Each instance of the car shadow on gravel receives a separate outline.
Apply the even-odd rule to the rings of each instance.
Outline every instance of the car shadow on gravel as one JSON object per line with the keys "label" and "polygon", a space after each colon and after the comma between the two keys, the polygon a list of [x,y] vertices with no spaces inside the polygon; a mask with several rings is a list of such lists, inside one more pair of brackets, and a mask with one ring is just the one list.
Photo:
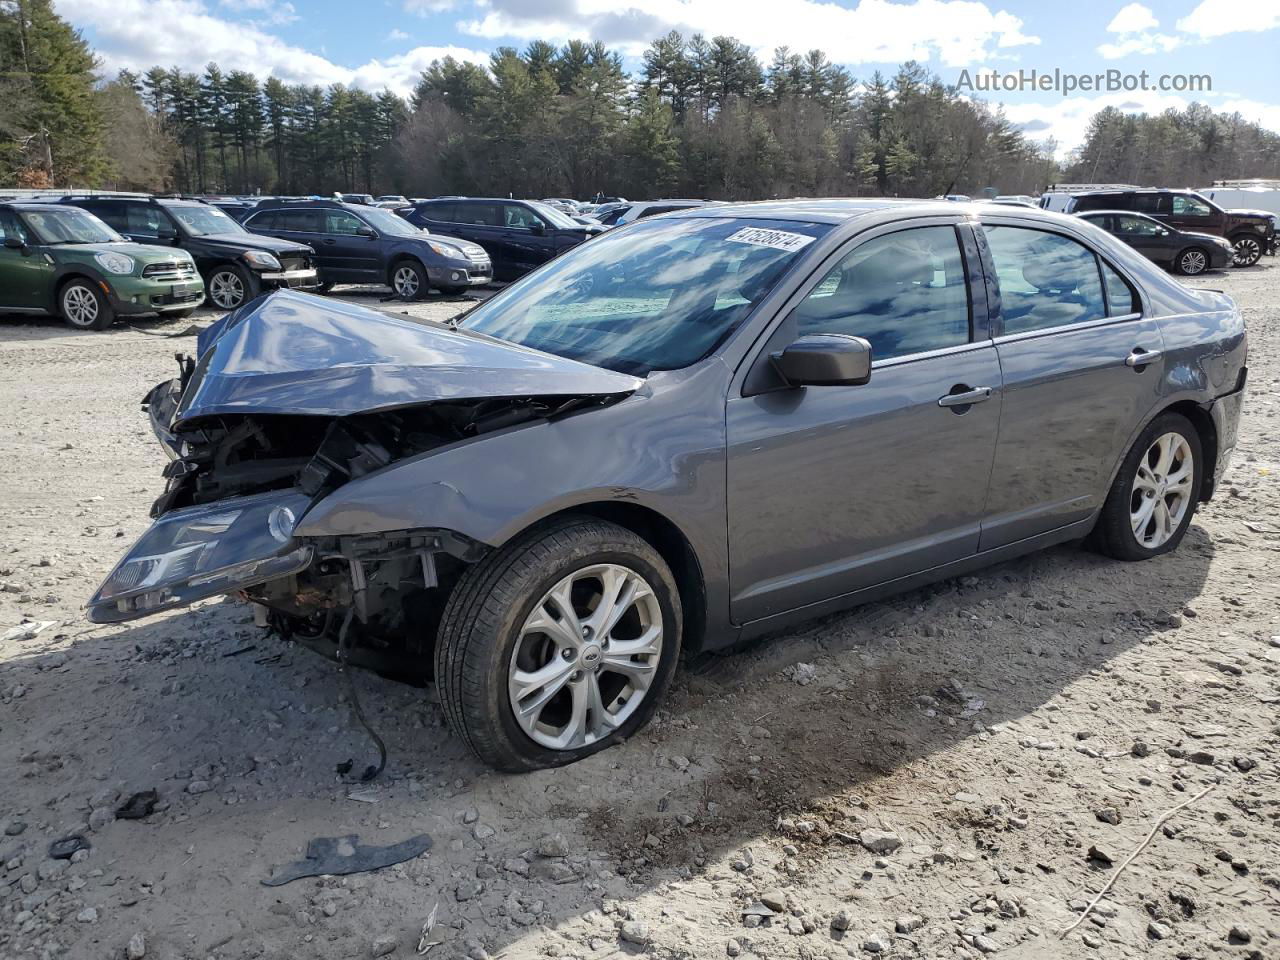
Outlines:
{"label": "car shadow on gravel", "polygon": [[[86,631],[66,650],[13,658],[0,671],[0,688],[28,685],[0,749],[0,764],[19,773],[0,792],[10,810],[48,804],[49,836],[27,835],[3,846],[30,849],[80,825],[88,796],[103,785],[160,791],[162,808],[145,821],[112,823],[93,835],[95,862],[130,880],[102,898],[111,917],[140,879],[163,877],[171,909],[144,914],[157,942],[210,950],[250,935],[273,956],[287,956],[309,925],[332,922],[311,915],[317,882],[298,882],[262,897],[258,883],[272,865],[292,860],[312,837],[359,833],[369,842],[392,843],[424,830],[436,841],[424,867],[393,868],[413,883],[379,885],[379,915],[336,924],[326,936],[363,955],[371,922],[411,943],[433,901],[440,902],[441,938],[475,938],[496,956],[541,926],[565,927],[601,906],[601,896],[626,901],[783,830],[803,861],[834,845],[853,860],[873,858],[854,841],[863,828],[885,828],[924,844],[946,831],[911,808],[910,792],[943,776],[964,790],[965,753],[953,749],[969,738],[1007,737],[1010,763],[1036,763],[1052,778],[1054,750],[1128,751],[1133,739],[1125,730],[1078,742],[1039,708],[1071,694],[1072,683],[1194,615],[1214,552],[1206,531],[1194,524],[1177,554],[1125,565],[1067,545],[833,616],[733,653],[691,663],[652,725],[632,741],[569,767],[519,776],[495,774],[476,763],[445,727],[432,693],[361,673],[354,678],[369,721],[387,741],[391,764],[374,786],[375,805],[348,799],[360,787],[334,771],[346,759],[357,773],[374,755],[349,713],[345,683],[332,664],[254,628],[244,606],[219,602],[105,635]],[[567,872],[538,874],[537,840],[555,832],[568,838]],[[1129,674],[1114,693],[1149,711],[1141,677]],[[1022,795],[999,798],[1014,813],[1030,801]],[[202,917],[200,904],[217,897],[217,917]],[[527,874],[508,869],[522,855],[535,867]],[[105,924],[88,934],[115,948]]]}

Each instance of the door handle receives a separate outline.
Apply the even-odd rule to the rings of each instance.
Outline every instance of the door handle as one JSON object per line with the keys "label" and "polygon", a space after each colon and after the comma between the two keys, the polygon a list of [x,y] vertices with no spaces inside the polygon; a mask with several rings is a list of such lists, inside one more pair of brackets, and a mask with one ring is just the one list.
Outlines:
{"label": "door handle", "polygon": [[326,238],[321,241],[327,245],[332,245],[336,243],[335,239],[330,238]]}
{"label": "door handle", "polygon": [[966,389],[961,385],[961,392],[955,392],[945,395],[938,400],[938,406],[947,408],[965,406],[985,401],[990,398],[994,389],[990,387],[982,387]]}
{"label": "door handle", "polygon": [[1162,356],[1162,351],[1158,350],[1148,351],[1141,347],[1135,347],[1127,357],[1125,361],[1126,365],[1132,368],[1140,368],[1157,360]]}

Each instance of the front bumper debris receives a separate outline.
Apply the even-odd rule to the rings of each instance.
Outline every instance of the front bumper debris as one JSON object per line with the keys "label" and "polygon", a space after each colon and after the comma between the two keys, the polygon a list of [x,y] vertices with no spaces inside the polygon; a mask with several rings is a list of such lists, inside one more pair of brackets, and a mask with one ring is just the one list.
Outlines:
{"label": "front bumper debris", "polygon": [[313,548],[292,541],[292,529],[310,505],[310,498],[293,489],[233,498],[171,511],[153,523],[106,578],[88,603],[88,618],[95,623],[122,622],[295,574],[312,563]]}

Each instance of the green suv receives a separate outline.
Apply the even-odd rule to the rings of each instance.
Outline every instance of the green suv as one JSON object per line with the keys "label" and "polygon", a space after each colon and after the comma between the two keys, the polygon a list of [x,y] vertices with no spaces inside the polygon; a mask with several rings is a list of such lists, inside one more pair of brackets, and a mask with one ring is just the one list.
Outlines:
{"label": "green suv", "polygon": [[0,311],[59,315],[74,329],[106,330],[118,315],[162,314],[186,317],[205,299],[204,283],[187,251],[129,242],[92,214],[76,208],[37,202],[0,204]]}

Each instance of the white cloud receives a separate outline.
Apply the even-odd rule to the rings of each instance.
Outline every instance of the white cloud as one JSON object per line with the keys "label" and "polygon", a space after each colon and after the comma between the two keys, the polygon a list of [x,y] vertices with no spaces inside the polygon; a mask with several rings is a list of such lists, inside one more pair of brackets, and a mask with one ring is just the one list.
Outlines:
{"label": "white cloud", "polygon": [[1271,104],[1243,98],[1228,99],[1216,105],[1214,109],[1231,113],[1238,112],[1247,121],[1253,122],[1275,132],[1280,132],[1280,104]]}
{"label": "white cloud", "polygon": [[1120,59],[1135,54],[1166,53],[1182,45],[1183,38],[1155,32],[1159,22],[1150,8],[1138,3],[1131,3],[1119,10],[1106,28],[1107,32],[1119,35],[1115,41],[1103,43],[1096,48],[1099,55],[1108,60]]}
{"label": "white cloud", "polygon": [[457,0],[404,0],[403,7],[408,12],[417,14],[421,16],[425,16],[453,9],[457,6]]}
{"label": "white cloud", "polygon": [[1197,35],[1203,40],[1238,32],[1260,32],[1280,27],[1280,5],[1274,0],[1255,0],[1249,3],[1237,3],[1230,0],[1202,0],[1190,13],[1176,23],[1180,31]]}
{"label": "white cloud", "polygon": [[1143,54],[1166,53],[1182,45],[1184,41],[1180,37],[1151,32],[1147,32],[1124,36],[1113,43],[1104,43],[1098,46],[1097,51],[1104,59],[1119,59],[1134,54]]}
{"label": "white cloud", "polygon": [[393,28],[387,35],[386,39],[389,41],[402,41],[410,38],[409,34],[397,28]]}
{"label": "white cloud", "polygon": [[683,33],[729,34],[763,53],[783,44],[802,51],[820,47],[837,63],[928,61],[936,58],[948,66],[968,65],[990,57],[993,50],[1040,44],[1040,38],[1024,34],[1022,20],[1004,10],[995,11],[978,0],[916,0],[910,3],[892,3],[887,0],[862,0],[854,9],[823,0],[772,0],[768,3],[744,3],[740,0],[646,0],[643,6],[625,6],[614,0],[481,0],[482,16],[458,24],[461,32],[489,39],[543,39],[561,43],[572,38],[601,40],[630,56],[639,55],[651,40],[675,28]]}
{"label": "white cloud", "polygon": [[[271,74],[287,82],[325,85],[340,83],[372,90],[389,89],[407,96],[420,74],[433,60],[452,55],[456,59],[488,63],[488,53],[461,47],[421,46],[389,58],[374,59],[353,68],[338,64],[322,56],[289,44],[254,23],[234,22],[211,14],[201,0],[56,0],[57,11],[77,26],[92,29],[94,47],[108,73],[123,68],[143,71],[155,65],[174,66],[197,72],[212,60],[226,70],[246,70],[264,79]],[[236,0],[240,7],[246,7],[244,0]]]}
{"label": "white cloud", "polygon": [[1157,28],[1159,24],[1151,9],[1139,3],[1130,3],[1118,12],[1106,28],[1107,32],[1114,33],[1134,33]]}

